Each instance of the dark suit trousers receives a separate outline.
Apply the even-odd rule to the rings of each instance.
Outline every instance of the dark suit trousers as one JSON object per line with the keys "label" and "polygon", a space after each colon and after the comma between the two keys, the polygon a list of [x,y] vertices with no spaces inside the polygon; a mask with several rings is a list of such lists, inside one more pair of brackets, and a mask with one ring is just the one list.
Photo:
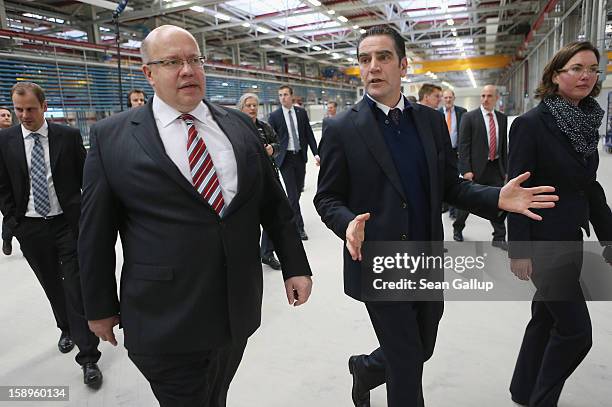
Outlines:
{"label": "dark suit trousers", "polygon": [[269,236],[265,230],[262,230],[261,239],[260,252],[260,256],[263,258],[272,256],[274,253],[274,247],[273,243],[269,237]]}
{"label": "dark suit trousers", "polygon": [[424,406],[422,383],[423,364],[432,356],[437,334],[438,324],[443,312],[443,302],[368,302],[366,306],[380,345],[380,347],[364,358],[364,374],[360,375],[364,378],[364,383],[371,389],[385,382],[387,387],[387,401],[388,407],[420,407]]}
{"label": "dark suit trousers", "polygon": [[1,237],[3,241],[8,240],[12,240],[13,236],[12,230],[6,225],[5,218],[3,218],[2,224]]}
{"label": "dark suit trousers", "polygon": [[[457,210],[458,209],[454,207],[445,202],[442,204],[448,206],[449,215],[452,217],[456,217]],[[452,149],[455,154],[457,157],[458,159],[458,151],[457,147],[455,147]]]}
{"label": "dark suit trousers", "polygon": [[195,353],[167,355],[138,355],[128,352],[130,358],[147,379],[161,407],[225,407],[229,387],[241,361],[246,346],[247,338],[219,349]]}
{"label": "dark suit trousers", "polygon": [[294,214],[294,220],[298,231],[304,230],[304,225],[299,202],[304,184],[306,165],[302,157],[301,152],[295,153],[288,150],[280,169],[285,185],[290,205],[292,207]]}
{"label": "dark suit trousers", "polygon": [[[531,407],[556,407],[565,382],[586,356],[592,345],[592,329],[588,309],[580,286],[579,279],[582,262],[582,252],[578,251],[568,254],[568,243],[551,242],[550,247],[544,250],[558,253],[563,252],[567,255],[534,256],[533,263],[534,270],[533,281],[537,289],[532,306],[532,317],[526,329],[512,379],[510,390],[514,400]],[[551,296],[565,299],[560,301],[539,300]],[[579,250],[582,243],[577,241]]]}
{"label": "dark suit trousers", "polygon": [[97,348],[99,340],[89,329],[84,314],[83,302],[81,290],[76,247],[77,242],[73,232],[62,214],[60,216],[47,220],[40,218],[24,218],[14,231],[16,237],[20,244],[21,250],[40,283],[50,303],[58,328],[63,332],[68,332],[80,350],[74,359],[81,365],[88,362],[97,362],[101,355]]}
{"label": "dark suit trousers", "polygon": [[[489,161],[483,174],[480,178],[474,180],[476,183],[484,185],[500,187],[504,185],[504,175],[501,174],[499,167],[498,160]],[[457,209],[456,212],[456,219],[453,223],[453,229],[456,231],[462,231],[465,227],[465,223],[469,215],[469,211]],[[493,228],[493,240],[505,240],[506,233],[506,229],[504,221],[491,221]]]}

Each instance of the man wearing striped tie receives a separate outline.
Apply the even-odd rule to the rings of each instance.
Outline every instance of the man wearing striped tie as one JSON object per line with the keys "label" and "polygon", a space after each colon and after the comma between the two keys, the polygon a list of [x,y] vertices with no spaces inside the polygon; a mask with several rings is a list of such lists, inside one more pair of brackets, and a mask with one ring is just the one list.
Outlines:
{"label": "man wearing striped tie", "polygon": [[[507,116],[494,109],[499,99],[499,90],[493,85],[485,85],[481,92],[481,104],[478,108],[463,115],[459,130],[459,157],[458,166],[463,178],[485,185],[494,186],[503,186],[507,176],[508,153],[507,148]],[[507,250],[505,221],[497,220],[492,220],[493,232],[492,246]],[[453,237],[455,241],[463,241],[463,231],[469,212],[462,210],[457,210],[456,219],[453,224],[454,232]]]}
{"label": "man wearing striped tie", "polygon": [[[194,37],[182,28],[166,25],[153,29],[141,45],[143,72],[155,92],[151,102],[96,123],[90,133],[91,147],[85,166],[79,251],[86,316],[93,332],[102,339],[117,345],[113,327],[121,322],[129,357],[148,380],[161,406],[225,406],[228,388],[241,360],[248,337],[258,328],[261,318],[262,276],[259,252],[260,224],[264,227],[273,242],[283,267],[282,272],[289,304],[295,306],[305,303],[310,295],[311,273],[301,241],[293,222],[293,212],[271,166],[251,119],[242,112],[214,105],[205,99],[204,59]],[[115,274],[115,242],[119,232],[123,249],[121,294],[118,298]]]}
{"label": "man wearing striped tie", "polygon": [[61,353],[68,353],[77,345],[79,352],[74,359],[82,366],[85,384],[98,387],[102,381],[102,374],[96,364],[101,355],[97,348],[99,341],[90,331],[83,315],[83,305],[80,286],[77,253],[77,240],[80,209],[83,164],[86,155],[79,130],[47,121],[44,116],[47,106],[43,89],[37,84],[30,82],[18,82],[13,87],[11,93],[15,114],[21,123],[0,132],[0,208],[7,224],[17,239],[24,256],[38,279],[50,303],[56,323],[61,335],[57,346]]}

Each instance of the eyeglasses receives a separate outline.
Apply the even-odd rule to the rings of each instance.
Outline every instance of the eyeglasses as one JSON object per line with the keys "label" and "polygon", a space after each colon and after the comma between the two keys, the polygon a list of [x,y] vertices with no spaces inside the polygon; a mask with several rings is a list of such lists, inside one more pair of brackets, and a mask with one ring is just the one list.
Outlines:
{"label": "eyeglasses", "polygon": [[567,69],[561,69],[556,72],[560,73],[564,72],[569,74],[575,77],[580,77],[585,73],[590,77],[598,75],[602,73],[602,71],[595,67],[590,67],[574,66]]}
{"label": "eyeglasses", "polygon": [[153,61],[146,63],[146,65],[158,65],[166,69],[173,70],[177,70],[181,69],[184,65],[186,63],[191,67],[195,69],[199,68],[201,69],[207,58],[203,56],[190,57],[192,58],[182,59],[178,58]]}

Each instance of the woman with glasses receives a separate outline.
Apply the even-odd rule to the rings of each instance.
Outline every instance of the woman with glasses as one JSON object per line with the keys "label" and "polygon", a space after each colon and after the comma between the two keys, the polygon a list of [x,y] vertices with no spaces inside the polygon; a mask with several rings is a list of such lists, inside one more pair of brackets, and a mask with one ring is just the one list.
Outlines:
{"label": "woman with glasses", "polygon": [[[253,93],[246,93],[241,96],[237,105],[237,108],[248,115],[252,120],[255,126],[258,130],[261,141],[267,153],[271,163],[275,171],[277,178],[280,184],[279,170],[274,160],[279,151],[280,146],[278,142],[277,136],[272,127],[267,123],[257,118],[258,113],[259,99],[257,95]],[[281,270],[281,263],[275,258],[274,249],[272,242],[265,231],[262,231],[261,246],[260,252],[262,263],[267,265],[276,270]]]}
{"label": "woman with glasses", "polygon": [[575,42],[569,44],[556,53],[545,68],[535,96],[541,100],[540,105],[514,120],[509,135],[509,179],[527,171],[532,173],[526,185],[554,185],[559,198],[555,208],[548,209],[543,220],[538,222],[512,214],[508,214],[508,234],[510,245],[511,270],[519,279],[532,281],[537,290],[531,306],[532,317],[526,329],[510,387],[512,400],[521,405],[533,407],[552,407],[557,405],[564,383],[585,357],[592,345],[592,328],[589,314],[579,280],[582,266],[583,229],[589,236],[589,221],[604,248],[603,254],[609,264],[612,259],[612,230],[612,215],[602,188],[597,181],[599,128],[605,113],[595,99],[601,88],[598,78],[600,57],[597,49],[589,42]]}

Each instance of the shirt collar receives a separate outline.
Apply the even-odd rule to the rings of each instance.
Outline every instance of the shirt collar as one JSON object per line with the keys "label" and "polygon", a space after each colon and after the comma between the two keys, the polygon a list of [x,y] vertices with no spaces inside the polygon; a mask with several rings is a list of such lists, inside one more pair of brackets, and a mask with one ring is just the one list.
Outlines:
{"label": "shirt collar", "polygon": [[483,115],[488,115],[488,113],[494,113],[494,110],[493,110],[490,112],[485,109],[482,105],[481,103],[480,108]]}
{"label": "shirt collar", "polygon": [[286,106],[281,105],[282,109],[283,109],[284,113],[288,113],[288,112],[293,110],[294,112],[295,110],[293,105],[289,108],[284,107]]}
{"label": "shirt collar", "polygon": [[41,136],[43,137],[47,137],[48,135],[48,124],[46,120],[44,120],[42,126],[36,131],[31,131],[27,129],[23,126],[23,123],[21,126],[22,134],[24,139],[28,137],[29,135],[33,133],[37,133]]}
{"label": "shirt collar", "polygon": [[454,111],[454,107],[456,107],[454,105],[449,109],[447,109],[445,105],[444,104],[443,109],[444,113],[448,113],[446,112],[449,110],[452,112]]}
{"label": "shirt collar", "polygon": [[374,99],[368,94],[366,94],[368,102],[371,106],[375,106],[379,108],[386,115],[388,115],[389,111],[393,109],[398,108],[403,112],[405,108],[412,108],[411,104],[405,98],[403,94],[401,94],[398,102],[395,106],[391,107],[385,105],[379,102]]}
{"label": "shirt collar", "polygon": [[[167,127],[176,120],[183,114],[169,105],[156,95],[154,94],[152,110],[153,108],[154,117],[159,120],[160,123],[163,128]],[[205,119],[207,115],[208,107],[201,101],[192,111],[188,112],[189,114],[202,123],[205,123]]]}

